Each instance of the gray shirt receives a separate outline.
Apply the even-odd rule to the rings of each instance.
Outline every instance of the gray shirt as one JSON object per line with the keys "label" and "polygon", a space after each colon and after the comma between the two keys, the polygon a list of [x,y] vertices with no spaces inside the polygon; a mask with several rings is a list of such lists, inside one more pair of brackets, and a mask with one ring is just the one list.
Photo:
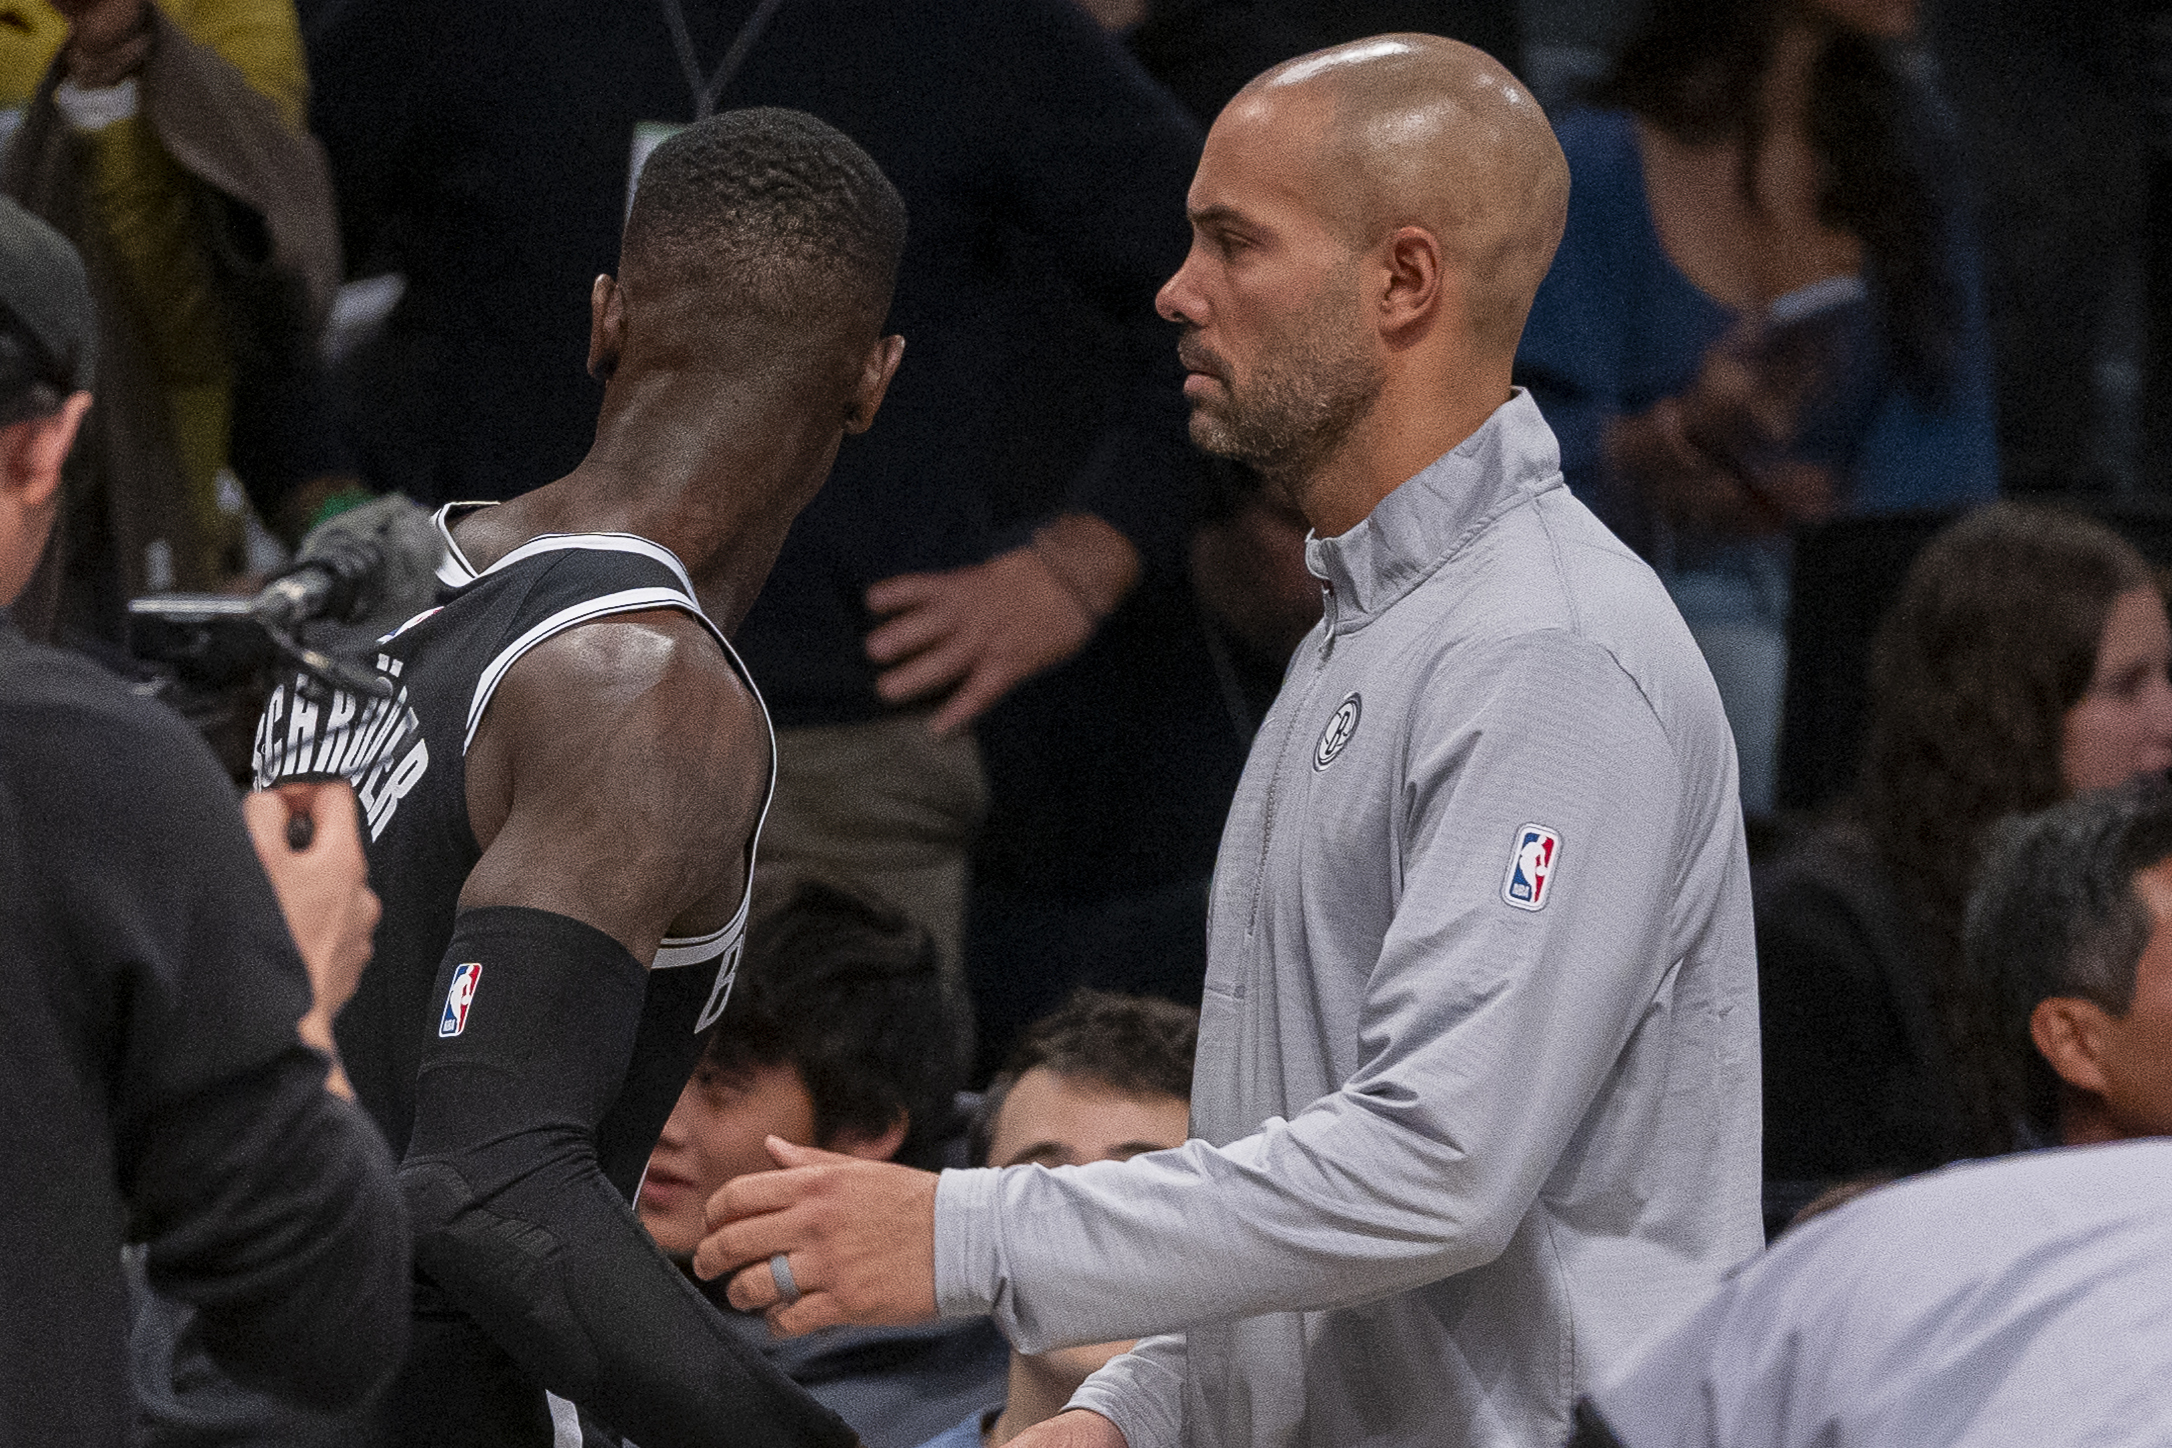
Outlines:
{"label": "gray shirt", "polygon": [[937,1297],[944,1313],[992,1311],[1021,1349],[1164,1333],[1104,1369],[1073,1400],[1114,1420],[1135,1448],[1378,1444],[1555,1445],[1575,1397],[1634,1342],[1759,1248],[1759,1072],[1750,898],[1731,738],[1709,673],[1660,583],[1563,486],[1555,438],[1520,391],[1466,442],[1394,491],[1351,533],[1310,543],[1307,561],[1329,588],[1324,620],[1299,650],[1252,753],[1220,847],[1190,1144],[1123,1163],[944,1174],[937,1195]]}
{"label": "gray shirt", "polygon": [[1594,1397],[1600,1414],[1627,1448],[2065,1448],[2069,1445],[2163,1444],[2172,1434],[2172,1141],[2053,1150],[1952,1168],[1885,1188],[1792,1231]]}

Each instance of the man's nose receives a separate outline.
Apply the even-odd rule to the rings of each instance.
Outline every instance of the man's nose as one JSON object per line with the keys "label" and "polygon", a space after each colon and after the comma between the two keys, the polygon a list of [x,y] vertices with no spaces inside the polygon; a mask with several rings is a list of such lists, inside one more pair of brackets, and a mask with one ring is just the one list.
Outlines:
{"label": "man's nose", "polygon": [[1162,285],[1155,297],[1156,311],[1164,320],[1181,323],[1202,324],[1204,320],[1195,289],[1191,283],[1192,258],[1189,254],[1183,266]]}

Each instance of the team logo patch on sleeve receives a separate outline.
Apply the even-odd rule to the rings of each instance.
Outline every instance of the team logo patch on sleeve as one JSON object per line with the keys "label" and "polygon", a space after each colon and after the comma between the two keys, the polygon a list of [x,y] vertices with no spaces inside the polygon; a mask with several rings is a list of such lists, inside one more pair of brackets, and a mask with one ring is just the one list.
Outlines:
{"label": "team logo patch on sleeve", "polygon": [[440,1019],[437,1035],[441,1038],[457,1037],[464,1031],[479,981],[481,966],[476,961],[457,965]]}
{"label": "team logo patch on sleeve", "polygon": [[1516,908],[1534,912],[1542,909],[1550,895],[1550,883],[1558,860],[1559,838],[1556,832],[1542,825],[1526,824],[1517,829],[1502,895],[1504,902]]}

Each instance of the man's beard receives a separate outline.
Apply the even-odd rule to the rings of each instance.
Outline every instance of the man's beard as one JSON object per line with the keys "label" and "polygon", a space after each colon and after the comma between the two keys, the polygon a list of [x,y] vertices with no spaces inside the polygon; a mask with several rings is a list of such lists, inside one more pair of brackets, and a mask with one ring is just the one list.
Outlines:
{"label": "man's beard", "polygon": [[1191,438],[1204,451],[1248,464],[1291,503],[1299,501],[1300,485],[1335,453],[1376,402],[1383,382],[1381,370],[1348,320],[1347,299],[1332,286],[1263,351],[1257,373],[1240,388],[1232,381],[1226,360],[1197,343],[1188,332],[1179,347],[1186,364],[1209,371],[1225,389],[1223,397],[1194,400],[1190,419]]}

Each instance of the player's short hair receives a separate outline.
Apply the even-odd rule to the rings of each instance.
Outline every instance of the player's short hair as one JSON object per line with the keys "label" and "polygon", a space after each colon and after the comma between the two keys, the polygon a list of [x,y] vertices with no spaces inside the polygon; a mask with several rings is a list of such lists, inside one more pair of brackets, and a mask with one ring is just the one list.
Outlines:
{"label": "player's short hair", "polygon": [[871,314],[875,325],[887,314],[906,234],[906,209],[898,192],[869,155],[843,133],[809,114],[779,107],[725,111],[688,127],[656,147],[640,173],[622,244],[622,276],[633,281],[710,289],[734,311],[793,326]]}
{"label": "player's short hair", "polygon": [[2131,1007],[2139,961],[2154,928],[2151,914],[2132,885],[2137,873],[2172,857],[2172,790],[2159,780],[2085,794],[2035,814],[2010,817],[1994,828],[1966,915],[1966,958],[1970,971],[1996,1000],[2002,1049],[2014,1065],[2021,1099],[2003,1104],[2044,1141],[2058,1139],[2058,1081],[2034,1047],[2029,1018],[2040,1001],[2056,997],[2087,998],[2117,1017]]}
{"label": "player's short hair", "polygon": [[1026,1072],[1044,1067],[1060,1077],[1092,1083],[1122,1096],[1190,1101],[1199,1019],[1197,1010],[1163,999],[1080,988],[1061,1007],[1029,1028],[984,1094],[970,1127],[970,1155],[976,1165],[987,1165],[996,1120],[1011,1088]]}
{"label": "player's short hair", "polygon": [[955,1097],[965,1084],[971,1053],[970,1011],[960,987],[943,971],[940,950],[928,932],[888,902],[818,876],[764,869],[758,873],[746,948],[726,1010],[703,1044],[703,1067],[728,1078],[764,1067],[792,1065],[813,1101],[817,1145],[827,1144],[841,1132],[878,1136],[906,1112],[909,1129],[895,1159],[915,1166],[940,1166],[943,1146],[958,1130]]}

